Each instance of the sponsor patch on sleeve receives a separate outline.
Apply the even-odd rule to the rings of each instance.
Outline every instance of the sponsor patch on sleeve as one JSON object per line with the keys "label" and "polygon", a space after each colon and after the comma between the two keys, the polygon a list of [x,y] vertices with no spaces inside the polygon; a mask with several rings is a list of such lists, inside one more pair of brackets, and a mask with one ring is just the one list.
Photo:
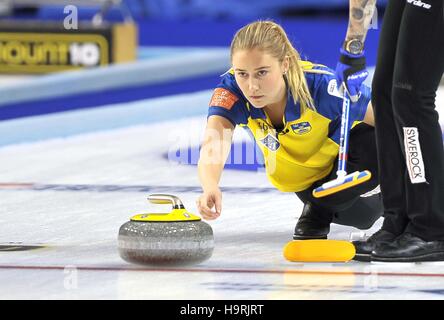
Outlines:
{"label": "sponsor patch on sleeve", "polygon": [[341,94],[338,89],[337,84],[337,83],[336,79],[331,79],[329,82],[327,91],[330,95],[335,96],[341,98],[343,98]]}
{"label": "sponsor patch on sleeve", "polygon": [[210,102],[210,106],[218,106],[230,110],[233,106],[238,100],[239,98],[234,94],[228,90],[223,88],[216,88],[214,92]]}

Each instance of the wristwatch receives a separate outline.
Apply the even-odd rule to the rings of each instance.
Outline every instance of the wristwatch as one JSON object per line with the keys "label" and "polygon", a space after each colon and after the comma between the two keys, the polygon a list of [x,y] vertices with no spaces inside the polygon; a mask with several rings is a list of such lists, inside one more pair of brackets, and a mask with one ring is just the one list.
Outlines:
{"label": "wristwatch", "polygon": [[352,40],[345,41],[344,44],[344,50],[352,54],[357,55],[362,53],[364,46],[363,42],[358,39],[350,39]]}

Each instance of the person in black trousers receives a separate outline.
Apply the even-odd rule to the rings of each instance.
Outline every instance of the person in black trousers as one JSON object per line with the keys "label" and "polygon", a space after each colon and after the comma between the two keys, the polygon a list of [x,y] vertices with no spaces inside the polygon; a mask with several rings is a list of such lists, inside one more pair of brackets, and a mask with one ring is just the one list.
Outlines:
{"label": "person in black trousers", "polygon": [[[444,261],[444,155],[442,134],[435,108],[436,92],[444,70],[444,0],[389,0],[387,6],[380,35],[377,64],[372,86],[372,102],[374,111],[380,182],[384,208],[384,222],[381,229],[365,241],[354,242],[358,256],[363,260],[394,262]],[[368,74],[365,68],[364,47],[365,37],[377,0],[350,0],[350,20],[346,39],[341,50],[341,54],[336,73],[339,83],[343,83],[351,99],[358,99],[360,85]]]}

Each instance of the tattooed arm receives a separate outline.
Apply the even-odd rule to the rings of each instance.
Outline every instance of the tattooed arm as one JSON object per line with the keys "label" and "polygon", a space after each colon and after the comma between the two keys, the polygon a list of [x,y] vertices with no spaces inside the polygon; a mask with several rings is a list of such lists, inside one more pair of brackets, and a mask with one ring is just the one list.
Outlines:
{"label": "tattooed arm", "polygon": [[364,43],[373,15],[376,5],[376,0],[350,0],[350,4],[349,8],[350,12],[349,17],[349,23],[346,37],[346,41],[353,39],[357,39]]}
{"label": "tattooed arm", "polygon": [[357,102],[360,96],[361,88],[362,84],[369,74],[366,68],[366,62],[364,54],[364,44],[368,29],[372,20],[376,5],[376,0],[350,0],[350,12],[349,23],[346,38],[340,50],[340,55],[335,72],[337,83],[339,89],[345,88],[346,93],[352,102]]}

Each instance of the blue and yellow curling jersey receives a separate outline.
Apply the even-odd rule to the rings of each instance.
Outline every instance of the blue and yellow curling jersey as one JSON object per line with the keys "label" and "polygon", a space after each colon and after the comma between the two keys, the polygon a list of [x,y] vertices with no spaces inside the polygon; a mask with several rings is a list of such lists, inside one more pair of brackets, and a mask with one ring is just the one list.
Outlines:
{"label": "blue and yellow curling jersey", "polygon": [[[317,111],[306,108],[302,111],[299,103],[295,104],[289,90],[284,117],[284,128],[278,132],[274,129],[269,118],[263,110],[251,106],[247,99],[242,93],[236,82],[233,72],[229,72],[222,76],[222,80],[215,90],[210,103],[208,116],[217,115],[225,117],[235,125],[239,125],[250,131],[264,156],[267,175],[272,184],[278,189],[285,192],[295,192],[304,190],[310,186],[316,181],[328,175],[332,168],[339,149],[340,126],[343,100],[336,88],[336,82],[333,71],[324,66],[303,61],[302,64],[309,88]],[[350,123],[363,120],[371,97],[369,88],[362,85],[360,98],[358,102],[351,105],[350,114]]]}

